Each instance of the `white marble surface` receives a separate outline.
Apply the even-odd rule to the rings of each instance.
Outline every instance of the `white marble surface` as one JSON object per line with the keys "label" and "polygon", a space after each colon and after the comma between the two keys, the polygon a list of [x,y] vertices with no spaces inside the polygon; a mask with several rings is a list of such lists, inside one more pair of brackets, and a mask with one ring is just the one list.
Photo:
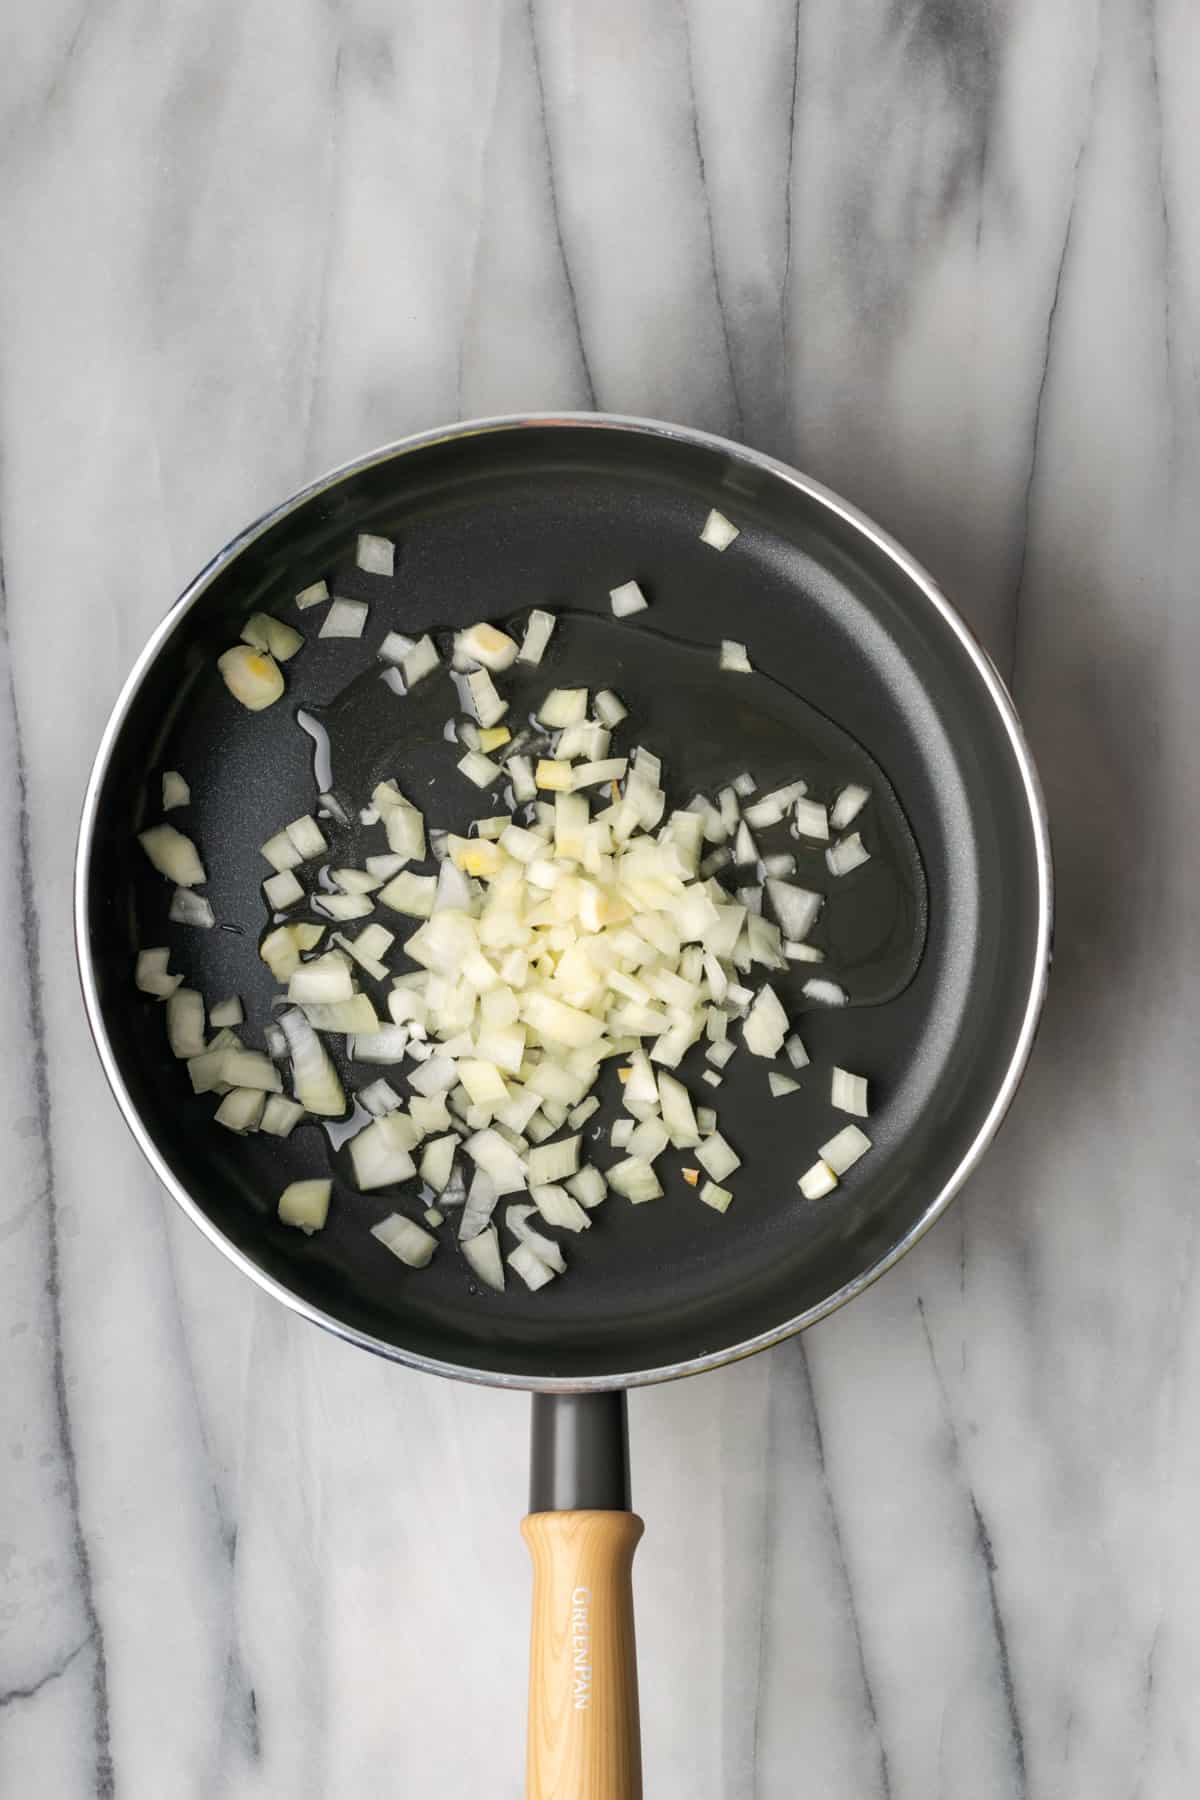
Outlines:
{"label": "white marble surface", "polygon": [[657,1799],[1180,1800],[1200,1789],[1200,1296],[1197,1291],[1196,875],[1200,384],[1200,15],[1189,0],[809,0],[341,0],[186,0],[168,7],[48,0],[1,23],[0,514],[4,579],[0,740],[2,1099],[8,1157],[0,1230],[0,1793],[138,1800],[519,1795],[528,1569],[516,1528],[525,1482],[524,1400],[418,1378],[343,1349],[256,1295],[164,1201],[116,1116],[82,1025],[67,933],[75,811],[100,724],[143,635],[214,546],[301,480],[377,441],[465,414],[598,404],[742,434],[855,496],[931,565],[1009,669],[1046,777],[1060,865],[1060,953],[1046,1022],[1025,1091],[983,1175],[907,1264],[807,1339],[725,1373],[634,1399],[636,1497],[650,1524],[637,1569],[648,1793]]}

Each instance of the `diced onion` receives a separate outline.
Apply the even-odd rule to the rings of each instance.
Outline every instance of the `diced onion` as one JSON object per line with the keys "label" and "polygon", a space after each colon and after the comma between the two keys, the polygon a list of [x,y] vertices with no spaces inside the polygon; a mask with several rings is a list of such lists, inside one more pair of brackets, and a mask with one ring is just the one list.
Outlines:
{"label": "diced onion", "polygon": [[207,876],[195,845],[191,839],[169,824],[162,824],[150,828],[139,834],[139,841],[151,863],[158,872],[179,887],[188,888],[205,883]]}
{"label": "diced onion", "polygon": [[788,1033],[787,1015],[770,985],[764,984],[756,997],[743,1025],[743,1040],[747,1048],[757,1055],[769,1058],[777,1056]]}
{"label": "diced onion", "polygon": [[649,603],[637,582],[631,580],[610,591],[610,602],[613,615],[618,618],[627,617],[647,608]]}
{"label": "diced onion", "polygon": [[835,831],[842,832],[847,828],[863,809],[870,797],[870,789],[856,784],[849,784],[840,791],[836,798],[830,813],[830,824]]}
{"label": "diced onion", "polygon": [[135,983],[139,990],[161,1000],[166,1000],[180,988],[183,979],[182,975],[168,973],[170,953],[169,948],[156,948],[139,951],[135,972]]}
{"label": "diced onion", "polygon": [[292,1183],[281,1194],[277,1209],[279,1219],[284,1223],[298,1228],[309,1235],[323,1228],[327,1220],[333,1183],[327,1179],[311,1179]]}
{"label": "diced onion", "polygon": [[799,1034],[792,1034],[785,1040],[783,1048],[788,1061],[794,1069],[801,1069],[809,1064],[809,1056]]}
{"label": "diced onion", "polygon": [[164,772],[162,779],[162,806],[164,811],[190,804],[190,789],[188,784],[179,772],[171,770]]}
{"label": "diced onion", "polygon": [[595,695],[593,704],[596,715],[600,722],[609,729],[613,729],[628,716],[627,710],[616,694],[609,690],[600,690]]}
{"label": "diced onion", "polygon": [[358,639],[365,629],[370,607],[365,602],[343,598],[335,598],[331,603],[321,623],[319,635],[322,639]]}
{"label": "diced onion", "polygon": [[238,1134],[257,1131],[263,1114],[265,1098],[263,1091],[257,1089],[233,1088],[223,1099],[214,1116],[215,1122]]}
{"label": "diced onion", "polygon": [[328,844],[316,821],[309,815],[304,815],[285,826],[286,834],[299,854],[302,860],[313,860],[327,853]]}
{"label": "diced onion", "polygon": [[741,1159],[721,1135],[715,1132],[700,1142],[695,1151],[696,1159],[714,1181],[721,1181],[740,1166]]}
{"label": "diced onion", "polygon": [[402,660],[400,666],[406,689],[411,689],[440,666],[440,657],[431,637],[424,634]]}
{"label": "diced onion", "polygon": [[829,1194],[836,1188],[838,1177],[825,1161],[821,1160],[814,1164],[799,1178],[798,1185],[804,1197],[811,1200],[821,1198]]}
{"label": "diced onion", "polygon": [[411,1155],[412,1139],[409,1123],[404,1115],[390,1112],[375,1119],[349,1140],[349,1149],[356,1187],[361,1191],[367,1192],[408,1180],[416,1174],[416,1166]]}
{"label": "diced onion", "polygon": [[242,630],[242,640],[257,650],[267,652],[278,662],[287,661],[304,646],[304,636],[293,627],[265,613],[255,613],[248,618]]}
{"label": "diced onion", "polygon": [[518,656],[518,646],[511,636],[486,622],[480,622],[458,634],[455,641],[456,656],[464,662],[476,663],[493,672],[501,672],[511,666]]}
{"label": "diced onion", "polygon": [[663,1190],[651,1164],[643,1158],[629,1157],[605,1172],[608,1185],[616,1192],[622,1195],[635,1205],[662,1197]]}
{"label": "diced onion", "polygon": [[503,1292],[505,1287],[503,1262],[498,1233],[495,1226],[489,1224],[484,1230],[465,1240],[460,1240],[460,1247],[465,1259],[478,1279],[486,1286],[498,1292]]}
{"label": "diced onion", "polygon": [[366,572],[390,577],[394,574],[395,543],[384,537],[367,533],[362,533],[357,536],[355,558],[357,566]]}
{"label": "diced onion", "polygon": [[432,914],[438,886],[438,877],[417,875],[406,869],[397,874],[378,894],[379,903],[398,913],[417,918],[428,918]]}
{"label": "diced onion", "polygon": [[721,513],[715,509],[709,512],[700,534],[701,541],[718,551],[723,551],[740,535],[740,529]]}
{"label": "diced onion", "polygon": [[784,937],[790,941],[799,942],[806,938],[823,905],[823,895],[778,878],[765,881],[765,890]]}
{"label": "diced onion", "polygon": [[271,908],[276,911],[282,911],[304,900],[304,891],[292,871],[284,871],[265,880],[262,885],[264,894]]}
{"label": "diced onion", "polygon": [[509,1265],[531,1291],[536,1291],[553,1279],[556,1272],[538,1257],[529,1243],[519,1243],[506,1259]]}
{"label": "diced onion", "polygon": [[244,1022],[244,1010],[241,999],[237,996],[233,996],[210,1007],[209,1023],[214,1028],[234,1027]]}
{"label": "diced onion", "polygon": [[487,668],[482,668],[471,673],[467,678],[467,684],[478,722],[484,728],[495,726],[508,710],[508,704],[497,691]]}
{"label": "diced onion", "polygon": [[555,1184],[544,1184],[535,1186],[531,1185],[530,1194],[541,1216],[546,1223],[554,1227],[578,1232],[590,1228],[591,1223],[586,1210],[563,1186]]}
{"label": "diced onion", "polygon": [[167,916],[171,922],[212,930],[216,922],[214,912],[208,900],[187,888],[177,887],[174,891]]}
{"label": "diced onion", "polygon": [[856,832],[840,839],[825,852],[825,859],[831,873],[835,876],[843,876],[870,860],[870,853],[863,844],[860,834]]}
{"label": "diced onion", "polygon": [[848,997],[844,989],[832,981],[814,977],[804,983],[802,991],[807,998],[819,1004],[831,1007],[845,1006]]}
{"label": "diced onion", "polygon": [[800,1084],[791,1077],[784,1075],[773,1070],[768,1072],[768,1083],[771,1096],[776,1098],[783,1097],[800,1090]]}
{"label": "diced onion", "polygon": [[327,584],[324,580],[318,580],[298,592],[294,597],[297,608],[301,610],[306,610],[324,602],[329,599],[329,590]]}
{"label": "diced onion", "polygon": [[565,1184],[569,1193],[585,1207],[590,1210],[599,1206],[607,1197],[607,1184],[601,1171],[593,1165],[585,1164],[577,1173],[569,1178]]}
{"label": "diced onion", "polygon": [[748,673],[753,672],[745,644],[732,640],[722,640],[719,655],[719,666],[722,671]]}
{"label": "diced onion", "polygon": [[554,614],[534,608],[529,616],[519,653],[519,660],[533,665],[539,665],[555,628],[556,622]]}
{"label": "diced onion", "polygon": [[378,1239],[389,1251],[408,1267],[418,1269],[426,1267],[436,1251],[438,1240],[434,1235],[401,1214],[393,1214],[371,1228],[371,1235]]}
{"label": "diced onion", "polygon": [[296,1098],[307,1111],[322,1116],[340,1116],[346,1109],[345,1095],[335,1069],[313,1028],[299,1010],[293,1009],[281,1013],[278,1022],[287,1039],[292,1065],[293,1086]]}
{"label": "diced onion", "polygon": [[325,893],[312,895],[312,906],[327,916],[341,922],[346,922],[369,915],[374,910],[374,901],[370,896],[359,894],[337,894]]}
{"label": "diced onion", "polygon": [[199,992],[186,988],[179,988],[166,999],[165,1017],[169,1045],[174,1056],[181,1059],[193,1056],[205,1051],[205,1011],[203,999]]}
{"label": "diced onion", "polygon": [[260,1131],[286,1139],[305,1115],[305,1109],[298,1103],[279,1094],[269,1094],[266,1100],[260,1122]]}
{"label": "diced onion", "polygon": [[703,1203],[722,1214],[727,1210],[733,1198],[732,1192],[712,1181],[708,1181],[699,1189],[698,1196]]}
{"label": "diced onion", "polygon": [[471,750],[467,752],[457,765],[459,771],[479,788],[485,789],[491,786],[499,777],[503,771],[501,766],[480,752]]}
{"label": "diced onion", "polygon": [[864,1118],[868,1116],[867,1079],[835,1066],[832,1071],[831,1090],[831,1103],[834,1108]]}
{"label": "diced onion", "polygon": [[821,1148],[821,1158],[839,1176],[847,1172],[871,1147],[871,1141],[857,1125],[847,1125]]}
{"label": "diced onion", "polygon": [[229,691],[238,702],[251,711],[265,710],[281,697],[285,688],[284,678],[273,658],[269,654],[244,644],[238,644],[225,651],[217,660],[217,665]]}
{"label": "diced onion", "polygon": [[796,832],[801,836],[820,841],[827,841],[829,837],[829,817],[823,804],[800,796],[795,802],[793,811]]}

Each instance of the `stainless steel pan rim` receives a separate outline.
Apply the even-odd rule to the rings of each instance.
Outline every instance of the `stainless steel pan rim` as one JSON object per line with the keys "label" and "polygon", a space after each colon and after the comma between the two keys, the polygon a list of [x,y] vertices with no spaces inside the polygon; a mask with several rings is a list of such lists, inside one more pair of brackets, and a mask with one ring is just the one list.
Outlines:
{"label": "stainless steel pan rim", "polygon": [[[149,639],[125,683],[107,722],[85,793],[75,861],[74,927],[81,984],[89,1025],[109,1083],[136,1142],[166,1189],[189,1218],[241,1271],[294,1312],[358,1347],[425,1372],[498,1387],[556,1393],[619,1389],[675,1379],[733,1362],[780,1342],[824,1318],[861,1293],[904,1256],[941,1216],[982,1158],[1012,1102],[1030,1054],[1048,982],[1052,946],[1053,880],[1048,820],[1038,775],[1009,692],[989,656],[926,570],[903,547],[852,504],[781,461],[714,434],[653,420],[606,413],[564,413],[549,415],[502,415],[408,436],[337,467],[301,489],[246,528],[210,561],[175,602]],[[852,527],[889,559],[941,618],[973,663],[1008,740],[1021,778],[1034,845],[1038,888],[1036,936],[1021,1024],[1010,1061],[980,1128],[957,1165],[906,1235],[872,1266],[819,1303],[770,1330],[723,1349],[664,1366],[582,1379],[514,1375],[477,1369],[416,1354],[344,1324],[267,1274],[215,1226],[163,1160],[122,1079],[103,1016],[87,927],[87,884],[100,792],[114,744],[145,675],[172,631],[231,561],[281,519],[348,476],[422,448],[497,431],[557,426],[619,431],[703,447],[793,487]]]}

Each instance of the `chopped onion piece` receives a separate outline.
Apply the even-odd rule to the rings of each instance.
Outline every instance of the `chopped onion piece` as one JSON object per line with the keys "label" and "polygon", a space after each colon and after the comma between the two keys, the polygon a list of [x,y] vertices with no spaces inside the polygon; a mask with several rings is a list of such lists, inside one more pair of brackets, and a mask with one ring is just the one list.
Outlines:
{"label": "chopped onion piece", "polygon": [[770,985],[764,983],[753,1003],[743,1025],[743,1040],[747,1048],[756,1055],[772,1058],[778,1055],[788,1033],[788,1022],[786,1013]]}
{"label": "chopped onion piece", "polygon": [[663,1190],[651,1164],[643,1158],[629,1157],[606,1171],[606,1178],[609,1186],[636,1205],[662,1197]]}
{"label": "chopped onion piece", "polygon": [[710,1044],[705,1053],[706,1060],[713,1064],[718,1070],[723,1070],[736,1053],[736,1046],[732,1040],[724,1040]]}
{"label": "chopped onion piece", "polygon": [[415,645],[416,640],[398,632],[392,631],[387,633],[381,643],[377,652],[379,659],[394,665],[401,665]]}
{"label": "chopped onion piece", "polygon": [[530,1189],[562,1180],[576,1172],[578,1167],[581,1140],[578,1135],[534,1148],[530,1151],[527,1161],[527,1178]]}
{"label": "chopped onion piece", "polygon": [[359,533],[356,543],[355,561],[358,567],[366,572],[389,577],[394,574],[395,545],[393,541],[381,536],[367,533]]}
{"label": "chopped onion piece", "polygon": [[308,1236],[323,1228],[327,1220],[333,1184],[330,1179],[310,1179],[291,1183],[283,1191],[278,1201],[277,1214],[282,1223],[298,1228]]}
{"label": "chopped onion piece", "polygon": [[370,1229],[372,1234],[395,1256],[408,1267],[418,1269],[426,1267],[436,1251],[438,1240],[429,1232],[401,1214],[393,1214]]}
{"label": "chopped onion piece", "polygon": [[716,1110],[707,1106],[701,1106],[696,1109],[697,1123],[702,1136],[707,1137],[712,1135],[717,1129],[718,1118]]}
{"label": "chopped onion piece", "polygon": [[278,662],[287,661],[303,647],[305,640],[302,634],[293,627],[265,613],[254,613],[247,620],[241,632],[242,640],[257,650],[267,652]]}
{"label": "chopped onion piece", "polygon": [[749,673],[753,671],[745,645],[734,640],[722,640],[719,655],[719,666],[722,671]]}
{"label": "chopped onion piece", "polygon": [[814,946],[807,943],[796,943],[789,940],[783,942],[783,950],[786,960],[807,963],[822,963],[825,959],[824,952]]}
{"label": "chopped onion piece", "polygon": [[822,1147],[820,1153],[823,1160],[836,1175],[843,1176],[871,1147],[871,1141],[857,1125],[847,1125]]}
{"label": "chopped onion piece", "polygon": [[536,1291],[553,1279],[556,1272],[538,1257],[530,1244],[520,1242],[507,1258],[508,1264],[521,1278],[531,1291]]}
{"label": "chopped onion piece", "polygon": [[279,1094],[269,1094],[266,1100],[260,1123],[260,1130],[270,1135],[286,1139],[305,1115],[305,1109],[296,1102]]}
{"label": "chopped onion piece", "polygon": [[803,941],[817,918],[823,903],[823,895],[788,882],[776,879],[768,879],[765,884],[766,893],[785,938],[793,942]]}
{"label": "chopped onion piece", "polygon": [[205,1051],[205,1012],[203,999],[199,992],[186,988],[179,988],[167,998],[165,1015],[168,1040],[173,1055],[180,1059],[192,1057]]}
{"label": "chopped onion piece", "polygon": [[211,1007],[209,1015],[209,1023],[214,1028],[234,1027],[244,1022],[244,1010],[240,997],[234,996]]}
{"label": "chopped onion piece", "polygon": [[161,1000],[169,999],[180,987],[183,979],[182,975],[168,973],[170,951],[167,947],[139,951],[135,972],[135,984],[139,990]]}
{"label": "chopped onion piece", "polygon": [[586,717],[589,691],[585,688],[562,689],[555,688],[550,690],[538,714],[539,721],[549,729],[556,730],[583,722]]}
{"label": "chopped onion piece", "polygon": [[497,691],[487,667],[471,673],[466,679],[478,722],[484,728],[495,726],[508,710],[508,703],[502,699]]}
{"label": "chopped onion piece", "polygon": [[281,1014],[278,1022],[287,1039],[292,1065],[293,1086],[296,1098],[309,1112],[322,1116],[339,1116],[346,1111],[345,1095],[335,1069],[312,1026],[299,1010],[291,1009]]}
{"label": "chopped onion piece", "polygon": [[610,690],[600,690],[595,695],[593,704],[596,715],[602,724],[612,730],[628,716],[627,710],[616,694]]}
{"label": "chopped onion piece", "polygon": [[164,772],[162,779],[162,806],[164,811],[190,804],[190,787],[178,771],[171,770]]}
{"label": "chopped onion piece", "polygon": [[690,1096],[680,1081],[664,1070],[658,1073],[657,1084],[663,1125],[674,1147],[680,1149],[692,1147],[701,1140]]}
{"label": "chopped onion piece", "polygon": [[320,626],[319,635],[321,639],[358,639],[365,629],[370,607],[365,602],[336,597],[331,603]]}
{"label": "chopped onion piece", "polygon": [[853,1074],[837,1066],[832,1069],[831,1102],[834,1108],[860,1117],[868,1117],[867,1081],[865,1077]]}
{"label": "chopped onion piece", "polygon": [[389,973],[386,965],[380,960],[394,942],[394,934],[376,922],[363,928],[355,939],[349,939],[340,934],[334,934],[334,941],[345,950],[375,979],[386,979]]}
{"label": "chopped onion piece", "polygon": [[856,784],[849,784],[840,791],[830,812],[830,824],[835,831],[842,832],[847,828],[863,809],[870,797],[870,789]]}
{"label": "chopped onion piece", "polygon": [[792,1034],[786,1038],[783,1048],[788,1061],[794,1069],[801,1069],[809,1064],[809,1056],[799,1034]]}
{"label": "chopped onion piece", "polygon": [[825,852],[825,859],[831,873],[835,876],[843,876],[870,860],[870,853],[863,844],[860,834],[856,832],[840,839]]}
{"label": "chopped onion piece", "polygon": [[712,1181],[708,1181],[700,1188],[698,1196],[702,1202],[716,1211],[723,1214],[728,1208],[733,1198],[733,1193]]}
{"label": "chopped onion piece", "polygon": [[226,651],[217,659],[217,665],[230,692],[238,702],[251,711],[265,710],[282,696],[285,686],[283,676],[273,658],[268,654],[244,644],[237,644]]}
{"label": "chopped onion piece", "polygon": [[824,1197],[836,1188],[838,1180],[837,1175],[822,1159],[813,1165],[799,1178],[798,1185],[804,1197],[811,1200]]}
{"label": "chopped onion piece", "polygon": [[511,666],[518,656],[518,647],[512,637],[484,621],[471,626],[456,637],[455,644],[456,655],[466,662],[476,663],[493,672],[501,672]]}
{"label": "chopped onion piece", "polygon": [[206,882],[207,876],[193,841],[168,823],[148,828],[140,834],[138,840],[150,861],[156,870],[179,887],[187,889]]}
{"label": "chopped onion piece", "polygon": [[564,1183],[569,1193],[590,1211],[600,1205],[607,1198],[607,1185],[601,1171],[593,1165],[586,1164]]}
{"label": "chopped onion piece", "polygon": [[216,922],[213,910],[208,900],[187,888],[179,887],[174,890],[167,918],[172,922],[212,930]]}
{"label": "chopped onion piece", "polygon": [[740,529],[721,513],[714,508],[709,513],[700,534],[701,541],[718,551],[724,551],[736,538],[740,533]]}
{"label": "chopped onion piece", "polygon": [[366,856],[365,861],[366,870],[372,875],[386,881],[401,870],[410,859],[403,855],[389,852],[385,854]]}
{"label": "chopped onion piece", "polygon": [[294,598],[297,609],[305,610],[329,600],[329,590],[327,584],[324,580],[319,580],[298,592]]}
{"label": "chopped onion piece", "polygon": [[342,922],[346,922],[369,915],[374,909],[374,901],[370,896],[362,894],[336,894],[327,893],[312,895],[313,908],[329,917]]}
{"label": "chopped onion piece", "polygon": [[402,1105],[402,1098],[385,1078],[381,1077],[358,1091],[357,1099],[374,1118],[384,1116],[399,1109]]}
{"label": "chopped onion piece", "polygon": [[782,853],[762,858],[762,872],[765,877],[774,878],[788,877],[795,873],[796,860],[793,855],[786,853]]}
{"label": "chopped onion piece", "polygon": [[369,1192],[407,1180],[416,1175],[416,1167],[411,1154],[411,1129],[403,1114],[389,1113],[375,1120],[348,1140],[356,1187],[361,1191]]}
{"label": "chopped onion piece", "polygon": [[600,1102],[598,1097],[592,1095],[584,1100],[568,1114],[568,1123],[572,1129],[579,1130],[594,1114],[599,1108]]}
{"label": "chopped onion piece", "polygon": [[484,789],[491,786],[503,772],[501,766],[480,752],[469,750],[457,764],[458,770],[478,787]]}
{"label": "chopped onion piece", "polygon": [[794,803],[794,827],[797,835],[820,841],[829,841],[829,821],[827,811],[823,804],[800,796]]}
{"label": "chopped onion piece", "polygon": [[537,789],[531,758],[522,755],[514,755],[508,760],[507,768],[512,784],[515,801],[524,803],[533,801],[536,797]]}
{"label": "chopped onion piece", "polygon": [[500,1196],[525,1190],[527,1184],[525,1170],[518,1156],[494,1128],[487,1128],[476,1132],[466,1140],[464,1147],[471,1158],[493,1181]]}
{"label": "chopped onion piece", "polygon": [[407,870],[403,870],[377,894],[380,903],[399,913],[416,918],[428,918],[432,915],[438,887],[438,877],[417,875]]}
{"label": "chopped onion piece", "polygon": [[243,1134],[257,1130],[263,1113],[265,1098],[263,1090],[234,1087],[223,1099],[214,1116],[215,1122],[236,1133]]}
{"label": "chopped onion piece", "polygon": [[342,951],[335,949],[300,965],[291,975],[288,992],[289,1000],[296,1003],[329,1003],[352,998],[354,991],[350,962]]}
{"label": "chopped onion piece", "polygon": [[610,590],[610,602],[613,615],[618,618],[627,617],[647,608],[648,602],[640,587],[636,581],[632,580]]}
{"label": "chopped onion piece", "polygon": [[427,634],[422,636],[402,660],[400,666],[406,689],[410,691],[419,682],[440,666],[440,657],[432,638]]}
{"label": "chopped onion piece", "polygon": [[354,1034],[348,1041],[347,1054],[351,1060],[379,1065],[394,1065],[402,1061],[409,1043],[409,1029],[405,1024],[381,1025],[377,1030],[359,1036]]}
{"label": "chopped onion piece", "polygon": [[564,1186],[553,1184],[544,1184],[535,1186],[531,1184],[530,1191],[531,1197],[545,1222],[552,1226],[577,1232],[590,1228],[591,1223],[586,1211]]}
{"label": "chopped onion piece", "polygon": [[802,991],[807,998],[820,1004],[832,1007],[844,1006],[847,1002],[847,993],[837,984],[826,979],[814,978],[804,982]]}
{"label": "chopped onion piece", "polygon": [[309,815],[304,815],[288,824],[285,828],[286,834],[303,861],[313,860],[327,853],[328,844],[316,821]]}
{"label": "chopped onion piece", "polygon": [[[503,1264],[498,1233],[494,1225],[489,1224],[484,1230],[465,1240],[459,1240],[463,1255],[477,1278],[486,1286],[498,1292],[503,1292],[505,1287]],[[428,1220],[431,1216],[432,1210],[426,1214]]]}
{"label": "chopped onion piece", "polygon": [[342,868],[330,870],[330,876],[338,888],[345,893],[360,895],[374,893],[383,885],[380,879],[371,875],[365,871],[352,868]]}
{"label": "chopped onion piece", "polygon": [[800,1084],[791,1077],[785,1075],[772,1070],[768,1074],[768,1083],[771,1096],[776,1098],[785,1096],[800,1090]]}
{"label": "chopped onion piece", "polygon": [[630,1117],[621,1117],[614,1121],[610,1129],[610,1141],[613,1147],[623,1149],[628,1147],[629,1140],[635,1128],[635,1120]]}
{"label": "chopped onion piece", "polygon": [[529,616],[519,653],[519,660],[534,665],[539,665],[556,625],[554,614],[534,608]]}
{"label": "chopped onion piece", "polygon": [[700,1142],[696,1150],[696,1159],[714,1181],[721,1181],[741,1165],[741,1159],[717,1131]]}
{"label": "chopped onion piece", "polygon": [[262,885],[264,894],[271,908],[276,911],[283,911],[303,900],[305,896],[303,890],[292,871],[283,871],[265,880]]}
{"label": "chopped onion piece", "polygon": [[459,1225],[458,1234],[460,1241],[466,1241],[480,1234],[490,1222],[498,1200],[497,1185],[484,1169],[477,1167]]}
{"label": "chopped onion piece", "polygon": [[276,834],[260,846],[260,853],[279,874],[300,866],[304,859],[285,829]]}
{"label": "chopped onion piece", "polygon": [[721,1086],[724,1076],[712,1070],[704,1070],[702,1073],[702,1078],[706,1083],[715,1088]]}
{"label": "chopped onion piece", "polygon": [[440,1195],[450,1184],[453,1171],[454,1158],[459,1145],[459,1138],[451,1132],[428,1141],[424,1149],[419,1169],[421,1180]]}

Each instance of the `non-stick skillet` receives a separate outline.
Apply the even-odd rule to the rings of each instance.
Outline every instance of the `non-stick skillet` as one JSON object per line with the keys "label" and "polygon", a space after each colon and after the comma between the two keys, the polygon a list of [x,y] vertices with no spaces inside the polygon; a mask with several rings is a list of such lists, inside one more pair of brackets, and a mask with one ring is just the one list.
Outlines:
{"label": "non-stick skillet", "polygon": [[[641,1792],[630,1572],[641,1524],[629,1510],[624,1389],[713,1367],[780,1341],[859,1293],[923,1235],[974,1168],[1009,1104],[1027,1058],[1047,979],[1051,924],[1050,851],[1036,774],[1010,701],[992,665],[923,569],[850,505],[783,465],[715,437],[646,421],[588,415],[483,421],[423,435],[379,451],[315,483],[256,523],[211,562],[169,612],[135,666],[106,729],[86,796],[77,861],[76,930],[85,1004],[109,1081],[142,1149],[181,1207],[235,1263],[295,1310],[354,1343],[425,1370],[534,1392],[531,1516],[524,1522],[535,1565],[528,1792],[612,1800]],[[243,994],[250,1021],[266,1019],[273,988],[256,955],[262,912],[260,841],[314,804],[313,740],[296,723],[297,702],[330,724],[336,781],[387,761],[406,789],[478,813],[445,779],[446,744],[406,722],[405,703],[379,680],[338,712],[370,653],[359,642],[314,643],[294,665],[286,703],[252,715],[230,701],[214,665],[255,608],[290,616],[290,597],[309,580],[333,573],[339,591],[370,599],[373,627],[444,629],[547,604],[578,623],[575,654],[600,659],[613,585],[635,577],[653,600],[638,639],[627,626],[591,682],[619,688],[637,727],[685,784],[697,770],[735,772],[781,750],[762,723],[771,695],[752,704],[712,678],[720,638],[744,640],[764,677],[822,727],[796,739],[793,773],[825,730],[875,767],[899,834],[905,940],[881,977],[867,956],[850,1006],[804,1019],[812,1054],[871,1074],[873,1150],[828,1200],[803,1202],[795,1182],[833,1126],[819,1082],[779,1107],[748,1080],[730,1081],[721,1099],[722,1127],[744,1153],[735,1206],[719,1217],[679,1193],[638,1209],[612,1197],[574,1253],[568,1277],[537,1293],[482,1293],[452,1246],[418,1275],[381,1253],[366,1226],[395,1205],[341,1192],[327,1229],[310,1240],[277,1223],[273,1204],[286,1181],[327,1172],[330,1148],[316,1125],[287,1139],[233,1138],[210,1125],[211,1100],[192,1097],[164,1043],[161,1013],[131,982],[138,945],[171,942],[174,966],[208,995]],[[164,886],[139,853],[134,834],[155,818],[162,769],[183,769],[192,787],[190,829],[204,849],[219,930],[166,926]],[[354,571],[351,547],[360,529],[394,538],[399,555],[390,583]],[[735,519],[742,535],[720,556],[697,540],[710,506]]]}

